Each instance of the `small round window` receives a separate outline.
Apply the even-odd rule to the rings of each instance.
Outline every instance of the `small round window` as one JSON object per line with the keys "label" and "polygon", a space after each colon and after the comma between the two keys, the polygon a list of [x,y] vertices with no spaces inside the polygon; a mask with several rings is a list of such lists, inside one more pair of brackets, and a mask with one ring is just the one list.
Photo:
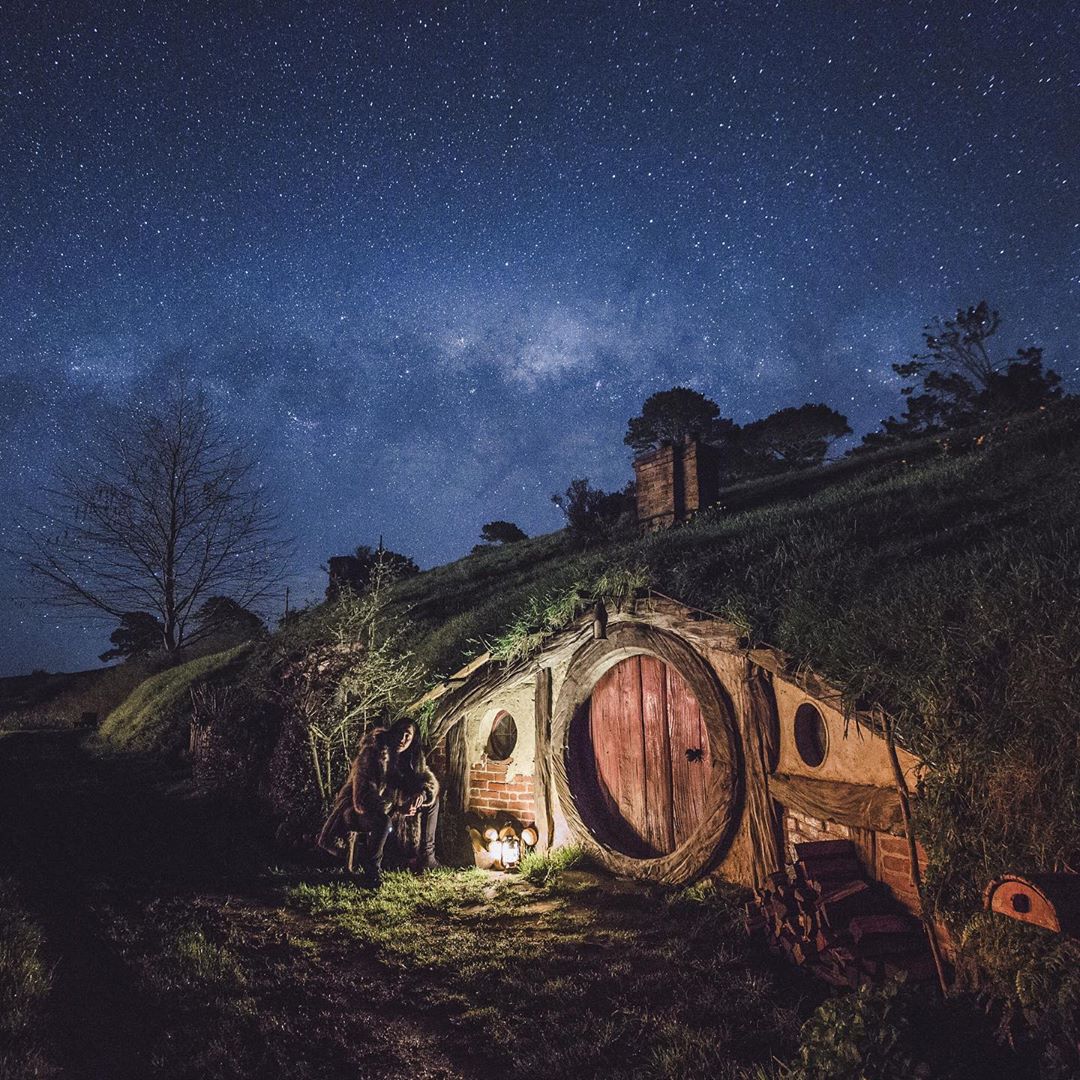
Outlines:
{"label": "small round window", "polygon": [[517,731],[516,724],[512,716],[506,712],[501,712],[494,720],[486,745],[485,752],[489,760],[502,761],[509,759],[516,745],[517,739]]}
{"label": "small round window", "polygon": [[803,762],[810,767],[819,767],[826,757],[828,744],[827,729],[821,714],[812,704],[804,703],[795,712],[794,729],[796,748]]}

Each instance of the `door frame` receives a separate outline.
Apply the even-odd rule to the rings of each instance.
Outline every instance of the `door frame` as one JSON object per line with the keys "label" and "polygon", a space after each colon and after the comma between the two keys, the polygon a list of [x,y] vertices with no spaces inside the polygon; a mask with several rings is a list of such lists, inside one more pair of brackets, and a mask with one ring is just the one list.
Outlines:
{"label": "door frame", "polygon": [[[693,880],[713,868],[730,845],[742,801],[743,764],[733,702],[710,665],[694,648],[675,634],[644,623],[620,622],[609,625],[606,638],[588,641],[572,657],[552,716],[552,771],[560,806],[573,836],[598,861],[617,874],[675,884]],[[697,699],[710,743],[713,767],[705,811],[692,835],[672,852],[658,857],[638,858],[606,847],[586,824],[570,781],[571,731],[576,717],[602,676],[623,659],[640,654],[652,655],[675,669],[687,683]]]}

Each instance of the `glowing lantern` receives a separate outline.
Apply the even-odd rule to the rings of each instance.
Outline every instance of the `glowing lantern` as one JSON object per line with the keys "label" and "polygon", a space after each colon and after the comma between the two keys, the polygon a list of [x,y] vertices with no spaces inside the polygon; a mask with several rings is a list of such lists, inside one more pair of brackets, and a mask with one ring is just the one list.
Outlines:
{"label": "glowing lantern", "polygon": [[521,850],[520,840],[512,833],[501,840],[501,862],[504,870],[515,870],[520,862]]}

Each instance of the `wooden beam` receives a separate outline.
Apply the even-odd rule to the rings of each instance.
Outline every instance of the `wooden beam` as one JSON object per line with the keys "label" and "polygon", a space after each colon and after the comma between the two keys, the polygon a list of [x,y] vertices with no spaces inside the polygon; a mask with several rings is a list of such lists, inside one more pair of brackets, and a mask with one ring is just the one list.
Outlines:
{"label": "wooden beam", "polygon": [[554,823],[552,805],[551,748],[552,694],[552,675],[550,667],[538,667],[536,675],[534,698],[534,706],[536,730],[535,747],[535,809],[539,848],[544,851],[551,847],[554,837]]}

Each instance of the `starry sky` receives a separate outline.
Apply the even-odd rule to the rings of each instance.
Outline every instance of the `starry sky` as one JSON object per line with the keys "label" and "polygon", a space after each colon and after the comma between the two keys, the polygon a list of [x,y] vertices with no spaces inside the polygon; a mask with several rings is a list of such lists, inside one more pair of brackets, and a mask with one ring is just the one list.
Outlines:
{"label": "starry sky", "polygon": [[[24,3],[5,4],[0,66],[0,542],[8,546],[57,462],[71,461],[94,423],[122,423],[179,375],[203,388],[237,435],[250,441],[296,546],[293,598],[319,594],[325,558],[380,538],[429,567],[468,552],[485,521],[510,518],[532,534],[561,525],[548,496],[582,474],[609,489],[631,478],[624,426],[651,392],[684,383],[704,392],[740,423],[811,400],[842,410],[860,435],[901,405],[891,365],[916,349],[924,322],[985,297],[1002,312],[1001,350],[1038,343],[1070,389],[1080,389],[1080,9],[1072,2],[797,0],[702,3],[554,2]],[[64,620],[36,605],[11,556],[0,556],[0,673],[92,666],[110,628]]]}

